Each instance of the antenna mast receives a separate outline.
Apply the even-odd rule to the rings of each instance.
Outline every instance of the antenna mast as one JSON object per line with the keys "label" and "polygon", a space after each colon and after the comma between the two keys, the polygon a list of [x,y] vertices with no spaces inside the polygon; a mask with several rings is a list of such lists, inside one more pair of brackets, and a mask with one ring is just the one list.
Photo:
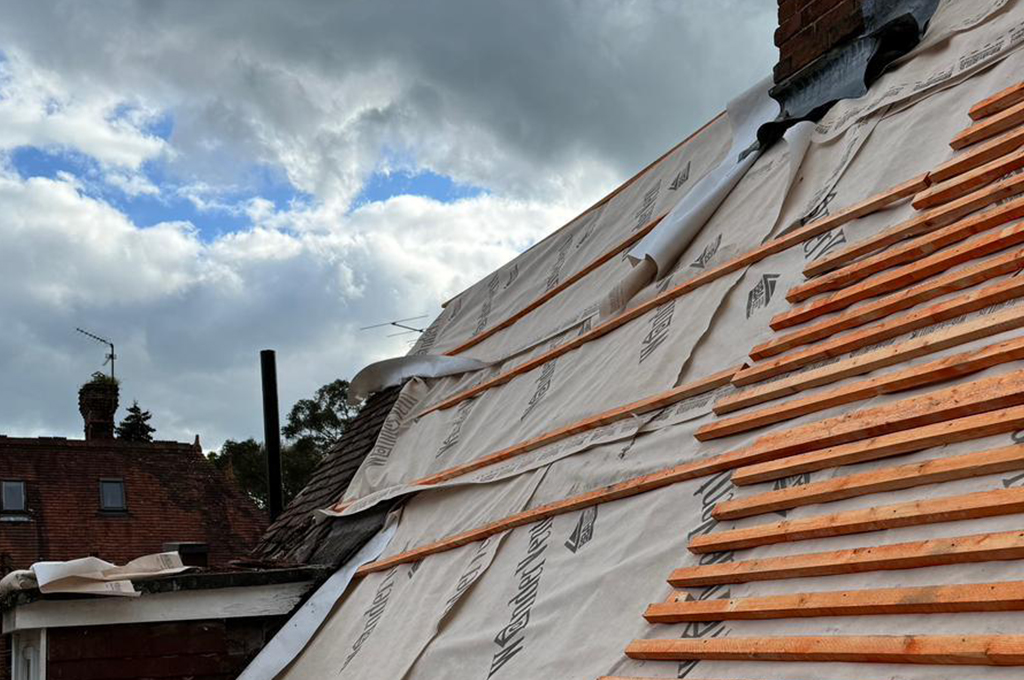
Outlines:
{"label": "antenna mast", "polygon": [[76,327],[76,331],[96,341],[109,347],[109,353],[106,354],[104,365],[110,362],[110,375],[111,379],[115,379],[115,361],[117,357],[115,351],[114,345],[111,341],[80,328]]}
{"label": "antenna mast", "polygon": [[410,332],[423,333],[425,329],[417,328],[407,325],[404,322],[427,318],[427,314],[380,323],[360,328],[361,331],[373,329],[388,326],[396,327],[404,330],[398,333],[391,334],[388,337],[405,334]]}

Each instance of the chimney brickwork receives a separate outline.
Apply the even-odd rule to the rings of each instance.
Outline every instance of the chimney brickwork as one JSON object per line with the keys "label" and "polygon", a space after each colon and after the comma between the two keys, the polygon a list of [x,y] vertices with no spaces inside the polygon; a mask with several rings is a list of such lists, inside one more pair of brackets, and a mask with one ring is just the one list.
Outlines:
{"label": "chimney brickwork", "polygon": [[119,401],[119,388],[117,383],[112,380],[93,380],[82,386],[79,392],[79,409],[84,421],[85,440],[110,440],[115,438],[115,415]]}
{"label": "chimney brickwork", "polygon": [[837,46],[861,34],[865,27],[863,8],[864,0],[778,0],[778,13],[779,25],[775,33],[775,43],[779,49],[779,60],[774,69],[774,83],[780,84]]}

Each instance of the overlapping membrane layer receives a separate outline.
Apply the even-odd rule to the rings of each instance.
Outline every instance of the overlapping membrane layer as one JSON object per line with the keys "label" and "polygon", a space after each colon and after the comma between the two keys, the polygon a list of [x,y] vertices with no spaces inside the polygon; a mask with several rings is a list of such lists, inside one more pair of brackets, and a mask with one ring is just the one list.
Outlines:
{"label": "overlapping membrane layer", "polygon": [[[613,195],[448,303],[414,351],[468,355],[493,363],[485,372],[408,383],[338,511],[354,513],[385,497],[409,494],[384,554],[363,568],[310,644],[281,677],[405,678],[678,677],[721,680],[1019,678],[1024,660],[1024,562],[1019,520],[1024,507],[1024,374],[1021,370],[1024,284],[1016,277],[1024,258],[1014,199],[1024,194],[1014,155],[1024,147],[1022,100],[1012,90],[971,114],[972,106],[1020,81],[1024,7],[1019,1],[943,2],[920,46],[877,82],[863,99],[839,102],[818,124],[796,169],[784,142],[762,154],[667,275],[639,292],[609,331],[601,332],[600,304],[634,270],[620,246],[683,199],[694,184],[719,164],[732,141],[728,116],[717,119]],[[807,294],[807,281],[838,281]]]}

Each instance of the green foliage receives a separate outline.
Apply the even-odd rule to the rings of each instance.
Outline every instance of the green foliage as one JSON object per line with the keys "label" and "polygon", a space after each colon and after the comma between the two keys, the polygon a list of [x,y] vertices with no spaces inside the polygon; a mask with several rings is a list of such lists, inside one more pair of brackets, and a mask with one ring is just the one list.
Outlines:
{"label": "green foliage", "polygon": [[348,381],[338,379],[319,388],[312,399],[301,399],[293,406],[288,415],[286,424],[282,429],[282,434],[290,440],[302,441],[307,439],[322,455],[339,440],[349,423],[359,411],[359,407],[348,405]]}
{"label": "green foliage", "polygon": [[[286,504],[306,486],[316,468],[330,449],[341,437],[351,420],[358,414],[359,407],[348,406],[348,381],[338,379],[319,388],[311,399],[301,399],[290,410],[281,434],[289,441],[282,447],[282,473],[283,495]],[[261,508],[266,507],[268,498],[265,451],[263,445],[252,438],[241,441],[226,440],[220,451],[211,453],[209,458],[219,469],[232,472],[238,484]]]}
{"label": "green foliage", "polygon": [[115,430],[116,437],[120,440],[132,442],[152,442],[155,429],[148,424],[153,415],[148,411],[143,411],[134,400],[132,406],[127,409],[128,413]]}
{"label": "green foliage", "polygon": [[[261,508],[265,508],[268,501],[266,458],[264,446],[255,440],[251,438],[243,441],[227,440],[219,452],[209,453],[209,460],[219,469],[233,474],[238,485]],[[300,441],[282,448],[282,477],[283,495],[286,505],[305,486],[322,457],[311,445]]]}

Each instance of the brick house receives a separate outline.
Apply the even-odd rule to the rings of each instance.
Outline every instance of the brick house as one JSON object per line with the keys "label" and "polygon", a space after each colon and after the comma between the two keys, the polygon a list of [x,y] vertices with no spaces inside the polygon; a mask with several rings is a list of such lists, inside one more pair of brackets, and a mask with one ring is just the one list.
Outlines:
{"label": "brick house", "polygon": [[[16,438],[0,435],[0,575],[46,560],[68,560],[92,555],[119,565],[146,554],[179,549],[186,563],[223,571],[230,561],[247,556],[267,526],[266,517],[231,479],[207,461],[198,442],[125,442],[114,438],[114,415],[117,405],[117,386],[88,383],[79,394],[79,406],[84,419],[85,438],[79,441],[60,437]],[[226,628],[223,621],[200,625],[205,649],[216,636],[207,629],[220,631],[222,643],[253,634],[235,622]],[[62,629],[59,638],[73,638],[78,658],[84,653],[81,636],[97,641],[103,638],[94,629]],[[166,647],[166,632],[135,625],[129,639],[162,638]],[[3,660],[0,677],[6,678],[12,667],[6,634],[2,643]],[[145,643],[135,649],[151,649]],[[66,673],[60,677],[84,677]]]}

